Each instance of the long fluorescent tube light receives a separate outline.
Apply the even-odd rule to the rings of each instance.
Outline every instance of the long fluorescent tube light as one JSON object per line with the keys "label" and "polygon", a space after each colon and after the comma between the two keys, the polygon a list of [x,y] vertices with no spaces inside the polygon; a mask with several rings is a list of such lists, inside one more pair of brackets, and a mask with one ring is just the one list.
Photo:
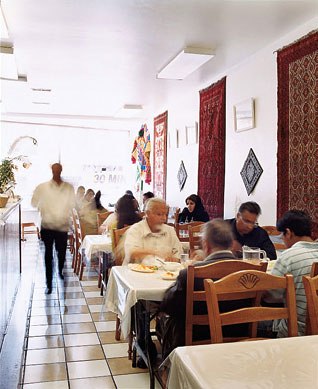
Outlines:
{"label": "long fluorescent tube light", "polygon": [[17,69],[15,59],[13,47],[0,46],[0,71],[1,77],[18,80],[18,76]]}
{"label": "long fluorescent tube light", "polygon": [[205,63],[215,56],[213,52],[209,49],[187,47],[183,50],[174,58],[157,74],[157,78],[166,79],[172,79],[181,80],[185,78],[196,70]]}
{"label": "long fluorescent tube light", "polygon": [[8,78],[4,77],[0,77],[0,80],[5,81],[23,82],[27,82],[27,76],[21,76],[19,74],[17,79]]}
{"label": "long fluorescent tube light", "polygon": [[0,7],[0,35],[1,39],[9,39],[9,35],[7,25],[4,16],[1,6]]}

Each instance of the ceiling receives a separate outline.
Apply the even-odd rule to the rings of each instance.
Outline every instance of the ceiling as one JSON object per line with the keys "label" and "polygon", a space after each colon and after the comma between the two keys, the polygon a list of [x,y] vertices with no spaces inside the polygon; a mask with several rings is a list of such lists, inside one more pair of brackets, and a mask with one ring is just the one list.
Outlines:
{"label": "ceiling", "polygon": [[[164,0],[44,0],[1,0],[2,8],[9,30],[9,43],[14,44],[18,74],[27,76],[27,82],[1,81],[3,118],[10,115],[42,118],[46,120],[54,118],[100,118],[104,120],[118,119],[120,107],[126,104],[142,104],[144,108],[143,118],[158,112],[167,96],[191,86],[203,85],[267,45],[318,15],[318,1],[288,1],[284,0],[260,1]],[[171,59],[186,46],[209,48],[215,51],[216,57],[182,81],[156,79],[156,73]],[[51,92],[33,92],[37,89],[51,89]],[[48,104],[34,104],[41,101]]]}

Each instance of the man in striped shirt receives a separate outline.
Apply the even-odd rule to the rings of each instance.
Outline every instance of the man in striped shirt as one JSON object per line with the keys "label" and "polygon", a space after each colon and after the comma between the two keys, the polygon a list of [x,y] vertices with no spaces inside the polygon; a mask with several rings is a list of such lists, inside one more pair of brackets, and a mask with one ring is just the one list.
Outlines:
{"label": "man in striped shirt", "polygon": [[[311,237],[311,221],[309,215],[303,211],[295,210],[290,210],[284,214],[282,218],[277,223],[277,228],[283,235],[283,239],[287,249],[280,256],[275,264],[271,273],[278,276],[282,276],[288,273],[293,275],[295,284],[298,324],[298,335],[305,335],[306,331],[306,298],[302,278],[305,275],[310,274],[312,263],[318,262],[318,242],[314,242]],[[274,322],[273,330],[278,332],[277,337],[283,337],[288,336],[287,320],[283,319]],[[284,298],[276,290],[271,296],[276,298]]]}

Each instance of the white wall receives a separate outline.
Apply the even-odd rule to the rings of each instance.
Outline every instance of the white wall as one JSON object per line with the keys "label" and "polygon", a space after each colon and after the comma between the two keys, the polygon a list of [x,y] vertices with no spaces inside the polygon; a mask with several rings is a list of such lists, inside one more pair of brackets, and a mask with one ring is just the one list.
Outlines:
{"label": "white wall", "polygon": [[[130,153],[132,146],[129,130],[120,131],[72,128],[57,126],[17,123],[2,123],[1,128],[1,155],[5,157],[11,144],[20,136],[28,135],[37,139],[38,145],[32,150],[28,150],[27,154],[30,158],[32,165],[29,169],[24,169],[18,161],[19,169],[15,174],[16,182],[15,194],[21,195],[24,199],[23,206],[27,209],[30,205],[30,198],[36,185],[51,178],[50,164],[60,160],[63,165],[63,176],[74,185],[75,189],[79,184],[96,191],[101,189],[102,195],[102,204],[107,207],[109,202],[114,203],[119,197],[123,195],[126,189],[133,189],[134,181],[133,167],[130,160]],[[101,171],[101,166],[106,167],[106,172]],[[21,146],[19,155],[25,152]]]}
{"label": "white wall", "polygon": [[[276,218],[276,207],[277,175],[276,164],[277,142],[277,68],[275,51],[303,36],[317,27],[318,23],[317,17],[283,38],[260,51],[242,63],[213,79],[208,80],[195,88],[190,86],[187,93],[183,90],[176,99],[174,95],[158,113],[168,110],[168,132],[173,133],[176,128],[183,129],[185,125],[198,121],[199,111],[199,90],[204,88],[217,81],[225,75],[227,76],[226,85],[226,165],[224,217],[228,218],[234,216],[240,203],[249,200],[258,202],[261,206],[263,213],[260,219],[260,224],[275,224]],[[198,151],[198,145],[179,147],[179,149],[168,147],[167,200],[171,206],[184,206],[184,200],[188,195],[197,191]],[[251,97],[255,99],[255,107],[256,125],[254,129],[238,133],[234,131],[233,105]],[[248,197],[240,173],[250,148],[253,149],[264,171],[253,192]],[[182,159],[189,175],[184,189],[180,193],[177,182],[177,172]]]}

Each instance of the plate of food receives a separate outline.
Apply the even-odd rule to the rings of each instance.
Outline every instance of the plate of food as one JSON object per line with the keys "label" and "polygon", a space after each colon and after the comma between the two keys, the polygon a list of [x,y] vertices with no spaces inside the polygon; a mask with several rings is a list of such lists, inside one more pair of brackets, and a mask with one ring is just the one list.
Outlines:
{"label": "plate of food", "polygon": [[138,272],[147,273],[152,273],[156,270],[158,270],[158,267],[156,266],[147,266],[142,264],[138,264],[131,267],[131,270]]}
{"label": "plate of food", "polygon": [[172,280],[176,280],[176,279],[178,275],[177,273],[168,271],[162,274],[162,278],[163,280],[167,280],[171,281]]}

